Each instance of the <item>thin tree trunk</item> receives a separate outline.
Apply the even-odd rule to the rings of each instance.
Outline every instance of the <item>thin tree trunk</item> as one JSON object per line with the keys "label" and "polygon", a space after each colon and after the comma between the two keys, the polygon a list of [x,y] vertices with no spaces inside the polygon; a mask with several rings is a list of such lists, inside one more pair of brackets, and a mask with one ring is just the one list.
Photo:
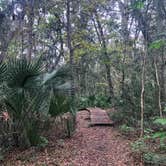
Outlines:
{"label": "thin tree trunk", "polygon": [[34,16],[33,6],[34,4],[34,0],[30,0],[28,6],[29,6],[28,11],[29,9],[28,14],[28,43],[27,58],[30,62],[32,57],[33,43],[33,30]]}
{"label": "thin tree trunk", "polygon": [[[165,77],[165,66],[166,68],[165,61],[165,49],[163,45],[160,49],[160,56],[158,57],[159,59],[161,55],[161,64],[159,69],[157,70],[161,72],[158,72],[160,85],[161,101],[161,103],[165,103],[166,97],[166,93],[165,80],[166,82]],[[165,23],[164,19],[166,18],[164,13],[162,8],[164,7],[164,0],[157,0],[153,2],[154,4],[152,5],[156,6],[156,22],[158,26],[156,27],[157,29],[157,34],[160,34],[165,31]],[[165,40],[165,38],[166,37],[162,36],[159,38]]]}
{"label": "thin tree trunk", "polygon": [[121,29],[122,27],[121,31],[123,39],[123,46],[124,44],[123,53],[123,61],[122,59],[123,64],[121,65],[123,65],[122,72],[121,89],[121,96],[122,98],[125,97],[125,76],[126,78],[125,71],[125,64],[127,53],[127,48],[129,37],[129,27],[128,29],[129,21],[129,10],[128,8],[129,2],[128,0],[122,1],[123,0],[118,0],[118,2],[121,14]]}
{"label": "thin tree trunk", "polygon": [[122,75],[121,88],[121,97],[123,98],[125,95],[125,68],[126,54],[126,42],[124,42],[124,47],[125,47],[123,51],[123,59],[122,63],[123,61]]}
{"label": "thin tree trunk", "polygon": [[145,72],[146,64],[147,50],[147,42],[146,40],[145,48],[145,52],[143,56],[142,69],[141,84],[141,130],[140,137],[143,137],[144,133],[144,100],[145,86]]}
{"label": "thin tree trunk", "polygon": [[73,100],[75,95],[74,80],[74,54],[71,42],[72,42],[71,35],[72,31],[71,30],[71,14],[70,10],[71,6],[71,0],[67,0],[67,11],[66,15],[67,21],[67,42],[69,51],[70,59],[71,76],[71,96]]}
{"label": "thin tree trunk", "polygon": [[161,91],[159,79],[157,65],[157,61],[155,58],[154,62],[155,72],[156,77],[156,81],[158,89],[158,101],[159,111],[160,117],[162,117],[162,113],[161,100]]}
{"label": "thin tree trunk", "polygon": [[[166,55],[164,51],[164,48],[162,49],[161,62],[162,60],[160,69],[161,73],[160,71],[160,78],[159,76],[160,80],[159,78],[160,82],[160,87],[161,99],[161,103],[164,103],[166,99],[166,86],[165,81],[166,83],[165,78],[165,66],[166,68],[165,61],[165,55]],[[162,108],[163,110],[163,105]]]}
{"label": "thin tree trunk", "polygon": [[93,18],[93,17],[92,15],[92,19],[94,26],[95,30],[97,34],[100,45],[102,45],[102,44],[99,32],[95,21]]}
{"label": "thin tree trunk", "polygon": [[55,63],[54,64],[54,68],[56,68],[58,64],[61,59],[61,57],[64,57],[64,44],[62,34],[62,30],[60,29],[58,33],[59,33],[60,47],[60,52],[56,59]]}
{"label": "thin tree trunk", "polygon": [[94,14],[96,19],[97,25],[99,30],[97,34],[99,35],[100,33],[100,36],[98,36],[100,42],[101,39],[102,48],[104,56],[105,65],[107,77],[108,84],[109,88],[110,98],[113,98],[114,96],[113,85],[111,75],[110,60],[109,55],[108,57],[106,42],[104,35],[103,29],[100,22],[97,12],[98,11],[94,11]]}

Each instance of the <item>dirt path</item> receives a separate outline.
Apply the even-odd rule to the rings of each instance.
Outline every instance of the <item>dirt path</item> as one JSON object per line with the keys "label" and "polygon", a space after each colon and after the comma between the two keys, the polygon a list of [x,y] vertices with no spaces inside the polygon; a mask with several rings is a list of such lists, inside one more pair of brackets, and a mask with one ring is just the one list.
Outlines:
{"label": "dirt path", "polygon": [[17,166],[21,165],[32,166],[135,166],[133,160],[129,146],[129,142],[123,139],[119,134],[113,127],[105,126],[99,126],[89,127],[89,115],[88,111],[80,111],[77,116],[77,129],[73,137],[69,139],[59,140],[52,142],[47,149],[40,153],[32,152],[30,156],[27,160],[22,161],[22,159],[14,159],[13,162],[9,161],[6,165],[12,166],[17,165]]}
{"label": "dirt path", "polygon": [[88,122],[89,114],[87,111],[83,111],[78,114],[77,118],[78,126],[76,133],[72,140],[68,145],[72,147],[73,145],[76,152],[76,153],[69,162],[70,163],[71,161],[73,165],[78,166],[132,166],[133,160],[131,156],[131,152],[129,148],[128,142],[121,139],[119,134],[113,128],[104,126],[100,126],[88,127],[89,121]]}

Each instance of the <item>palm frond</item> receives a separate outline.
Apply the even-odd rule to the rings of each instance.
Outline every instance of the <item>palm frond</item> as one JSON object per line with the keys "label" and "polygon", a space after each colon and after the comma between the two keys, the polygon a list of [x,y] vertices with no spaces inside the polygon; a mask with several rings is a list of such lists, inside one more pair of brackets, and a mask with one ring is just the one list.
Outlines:
{"label": "palm frond", "polygon": [[6,68],[7,70],[6,65],[6,64],[2,62],[0,64],[0,82],[3,82],[6,74]]}
{"label": "palm frond", "polygon": [[21,117],[22,113],[24,110],[24,108],[26,108],[28,103],[27,102],[27,98],[25,93],[22,89],[18,88],[17,89],[13,89],[6,87],[3,89],[5,94],[4,101],[7,109],[12,115],[15,119],[19,119]]}
{"label": "palm frond", "polygon": [[7,72],[6,81],[9,87],[14,88],[25,88],[23,89],[29,88],[33,88],[38,83],[37,76],[39,76],[43,71],[43,69],[39,61],[35,62],[30,62],[25,59],[11,59],[13,60],[9,60],[9,62],[7,64]]}
{"label": "palm frond", "polygon": [[63,66],[57,70],[52,71],[54,72],[49,73],[45,73],[43,76],[43,80],[42,85],[46,85],[51,84],[58,85],[58,86],[65,83],[67,79],[68,80],[70,76],[69,70],[70,71],[68,67],[67,66]]}
{"label": "palm frond", "polygon": [[49,108],[49,112],[51,116],[55,117],[61,114],[68,112],[70,112],[71,107],[70,106],[70,102],[69,98],[68,98],[64,95],[57,94],[52,96]]}
{"label": "palm frond", "polygon": [[71,82],[67,81],[69,82],[66,82],[62,84],[58,85],[53,88],[55,93],[56,90],[57,91],[64,94],[70,92],[72,88],[71,87]]}

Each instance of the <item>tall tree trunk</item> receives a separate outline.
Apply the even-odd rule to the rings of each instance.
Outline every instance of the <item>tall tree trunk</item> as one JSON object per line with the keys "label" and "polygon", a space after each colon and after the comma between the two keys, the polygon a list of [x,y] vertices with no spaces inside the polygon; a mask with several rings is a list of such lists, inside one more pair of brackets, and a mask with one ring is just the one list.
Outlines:
{"label": "tall tree trunk", "polygon": [[[152,3],[154,3],[154,6],[156,6],[157,17],[156,18],[156,22],[158,26],[157,27],[157,34],[155,34],[159,36],[159,39],[161,39],[165,40],[165,36],[161,35],[160,34],[164,32],[166,28],[165,21],[166,17],[166,13],[163,11],[165,11],[164,8],[165,4],[164,6],[164,0],[156,0]],[[165,59],[166,58],[165,55],[166,55],[164,51],[165,51],[165,49],[163,46],[160,50],[161,59],[161,63],[159,75],[160,87],[161,99],[161,103],[164,103],[166,99],[166,93],[165,80],[166,82],[165,77],[165,68],[166,70]]]}
{"label": "tall tree trunk", "polygon": [[141,103],[141,128],[140,137],[143,137],[144,133],[144,100],[145,86],[145,72],[146,64],[147,50],[147,42],[146,40],[145,49],[145,53],[143,55],[142,69],[141,82],[141,99],[140,97],[141,101],[140,105]]}
{"label": "tall tree trunk", "polygon": [[71,36],[72,32],[71,27],[71,10],[70,12],[71,4],[71,0],[67,0],[66,4],[67,6],[66,5],[67,9],[66,17],[67,19],[67,43],[69,51],[70,61],[71,77],[71,96],[73,100],[75,95],[74,79],[74,54],[72,46],[72,40]]}
{"label": "tall tree trunk", "polygon": [[161,71],[160,74],[160,86],[161,88],[160,87],[161,95],[161,103],[164,103],[166,99],[166,86],[165,82],[166,82],[165,78],[165,74],[166,70],[165,72],[166,67],[165,60],[165,56],[164,47],[161,54],[162,54],[161,57],[161,62],[162,60],[161,64],[162,62],[160,70]]}
{"label": "tall tree trunk", "polygon": [[157,66],[157,61],[155,57],[154,61],[154,65],[155,69],[156,80],[158,92],[158,99],[159,113],[160,117],[162,117],[162,113],[161,100],[161,91],[159,79],[158,71]]}
{"label": "tall tree trunk", "polygon": [[118,0],[119,6],[121,13],[121,18],[122,16],[121,23],[121,31],[123,39],[123,46],[124,44],[123,53],[123,58],[122,63],[123,61],[122,72],[121,88],[121,96],[122,98],[125,97],[125,76],[126,78],[125,73],[125,65],[127,53],[127,46],[129,38],[128,22],[129,18],[129,14],[128,7],[129,3],[128,0],[124,1],[124,2],[120,0]]}
{"label": "tall tree trunk", "polygon": [[34,8],[33,10],[34,6],[33,8],[34,4],[34,0],[30,0],[28,4],[28,43],[27,58],[30,62],[31,61],[33,49],[33,30],[34,16]]}
{"label": "tall tree trunk", "polygon": [[110,59],[107,52],[106,39],[105,40],[103,29],[99,19],[99,17],[96,10],[95,12],[94,10],[94,14],[96,19],[98,29],[98,33],[97,34],[101,36],[98,36],[100,42],[101,39],[101,44],[103,53],[104,55],[104,59],[106,71],[108,84],[109,88],[110,98],[113,98],[114,96],[113,85],[111,76]]}
{"label": "tall tree trunk", "polygon": [[58,35],[60,43],[60,50],[59,54],[56,58],[56,60],[54,64],[54,68],[56,68],[58,64],[61,59],[61,57],[64,57],[64,43],[62,35],[63,35],[62,32],[62,27],[61,27],[58,32]]}
{"label": "tall tree trunk", "polygon": [[[147,7],[145,12],[141,12],[141,10],[136,8],[134,10],[133,8],[132,15],[138,23],[138,27],[141,31],[144,37],[144,40],[145,38],[148,43],[149,43],[153,40],[152,39],[149,29],[150,29],[149,25],[150,27],[150,23],[148,22],[149,20],[147,19],[149,8],[151,1],[146,1],[149,3],[146,5]],[[135,0],[131,0],[131,5],[134,5],[136,1]]]}

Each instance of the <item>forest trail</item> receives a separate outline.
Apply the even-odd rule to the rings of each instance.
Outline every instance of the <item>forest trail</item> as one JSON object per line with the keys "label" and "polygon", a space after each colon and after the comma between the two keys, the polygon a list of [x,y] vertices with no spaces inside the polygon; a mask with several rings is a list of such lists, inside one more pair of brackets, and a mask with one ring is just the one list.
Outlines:
{"label": "forest trail", "polygon": [[67,145],[74,149],[75,149],[75,156],[74,154],[68,163],[69,165],[78,166],[135,166],[133,159],[131,155],[131,151],[129,147],[129,142],[125,140],[122,139],[120,134],[113,128],[109,126],[99,126],[89,127],[90,121],[89,111],[82,111],[77,113],[77,129],[75,134],[72,140],[67,140],[69,141]]}
{"label": "forest trail", "polygon": [[[74,135],[70,138],[63,139],[57,140],[54,137],[49,143],[48,147],[43,151],[37,152],[32,150],[32,152],[23,152],[26,157],[26,161],[22,161],[18,156],[14,156],[14,160],[10,158],[5,166],[16,166],[14,165],[21,166],[39,166],[43,165],[50,166],[136,166],[133,159],[132,154],[130,147],[130,142],[122,137],[114,127],[102,125],[103,126],[96,126],[90,127],[90,114],[88,110],[84,110],[77,113],[77,127]],[[22,158],[23,154],[19,154]]]}

